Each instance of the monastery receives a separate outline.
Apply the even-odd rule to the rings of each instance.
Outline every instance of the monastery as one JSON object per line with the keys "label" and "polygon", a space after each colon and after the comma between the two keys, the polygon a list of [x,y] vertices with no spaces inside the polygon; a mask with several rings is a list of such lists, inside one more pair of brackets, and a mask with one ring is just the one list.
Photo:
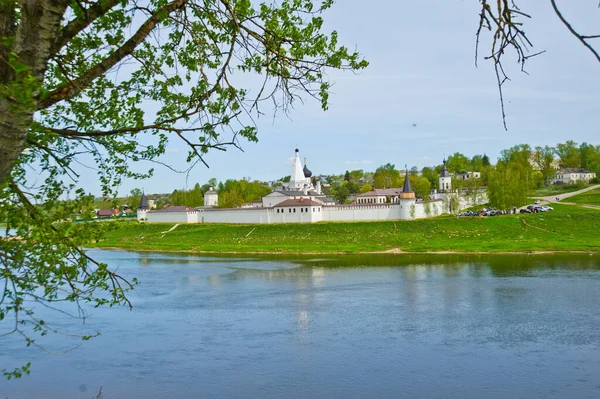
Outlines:
{"label": "monastery", "polygon": [[[284,190],[276,190],[265,196],[259,201],[236,208],[218,208],[218,194],[212,187],[204,195],[204,206],[196,208],[181,206],[173,206],[161,209],[150,209],[147,198],[143,195],[137,213],[137,220],[147,222],[180,223],[222,223],[245,224],[300,223],[312,223],[324,221],[361,221],[406,220],[430,217],[446,213],[453,213],[463,208],[487,202],[485,193],[481,194],[475,203],[463,193],[452,190],[451,178],[444,162],[439,184],[440,190],[431,192],[428,203],[416,198],[411,186],[407,169],[403,188],[377,189],[358,195],[354,204],[336,204],[322,192],[321,185],[318,180],[314,186],[311,179],[313,173],[307,168],[306,161],[303,166],[297,148],[290,180]],[[451,209],[451,196],[456,196],[454,203],[458,203],[458,209]]]}

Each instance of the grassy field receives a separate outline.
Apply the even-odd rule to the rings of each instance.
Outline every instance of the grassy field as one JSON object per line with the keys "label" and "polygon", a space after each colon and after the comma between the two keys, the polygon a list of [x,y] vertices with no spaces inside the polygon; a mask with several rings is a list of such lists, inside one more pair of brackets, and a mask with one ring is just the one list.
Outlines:
{"label": "grassy field", "polygon": [[596,189],[580,194],[576,195],[572,197],[565,199],[565,202],[571,202],[581,204],[600,205],[600,189]]}
{"label": "grassy field", "polygon": [[207,252],[222,253],[246,253],[255,252],[278,253],[353,253],[387,251],[418,252],[516,252],[539,251],[600,251],[600,211],[574,206],[556,204],[555,211],[547,213],[470,218],[442,217],[412,221],[367,222],[353,223],[284,224],[266,225],[182,224],[172,231],[166,233],[174,224],[139,224],[135,222],[114,222],[118,227],[109,233],[105,240],[89,246],[139,250]]}
{"label": "grassy field", "polygon": [[592,186],[588,184],[574,184],[572,185],[566,185],[550,186],[539,189],[535,191],[532,195],[536,197],[541,197],[545,196],[558,195],[572,192],[580,190]]}

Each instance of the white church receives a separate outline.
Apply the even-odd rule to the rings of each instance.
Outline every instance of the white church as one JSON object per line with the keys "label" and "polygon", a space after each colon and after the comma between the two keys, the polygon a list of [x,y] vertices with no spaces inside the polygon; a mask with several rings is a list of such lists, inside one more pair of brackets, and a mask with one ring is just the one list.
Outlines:
{"label": "white church", "polygon": [[204,195],[204,206],[196,208],[181,206],[173,206],[161,209],[149,209],[147,198],[143,195],[137,213],[138,221],[161,223],[219,223],[242,224],[305,223],[313,223],[325,221],[365,221],[406,220],[431,217],[445,213],[455,212],[459,209],[451,209],[450,197],[455,196],[460,209],[487,202],[487,197],[483,193],[476,202],[459,192],[452,190],[451,179],[444,162],[439,184],[441,190],[432,193],[428,202],[416,198],[411,186],[407,170],[403,188],[377,189],[358,195],[354,204],[336,204],[322,192],[319,180],[314,186],[311,179],[312,173],[307,167],[306,162],[302,165],[298,148],[296,151],[290,180],[284,190],[276,190],[265,196],[260,201],[237,208],[218,208],[218,194],[212,187]]}

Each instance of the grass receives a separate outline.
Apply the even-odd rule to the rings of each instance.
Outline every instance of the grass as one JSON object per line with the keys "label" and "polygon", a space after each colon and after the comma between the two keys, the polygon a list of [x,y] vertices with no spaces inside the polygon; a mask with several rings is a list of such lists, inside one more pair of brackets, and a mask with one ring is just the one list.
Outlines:
{"label": "grass", "polygon": [[108,233],[106,239],[92,245],[97,247],[139,250],[239,253],[261,252],[270,253],[354,253],[396,250],[407,252],[517,252],[540,251],[600,251],[600,220],[598,210],[566,205],[556,204],[555,211],[546,213],[489,217],[441,217],[411,221],[361,222],[303,224],[246,225],[216,224],[182,224],[173,231],[165,233],[174,224],[139,224],[135,222],[114,222],[118,227]]}
{"label": "grass", "polygon": [[580,190],[592,186],[589,184],[573,184],[571,185],[562,185],[550,186],[538,189],[533,194],[533,196],[540,197],[545,196],[558,195],[572,192]]}
{"label": "grass", "polygon": [[600,189],[596,189],[590,191],[573,196],[564,200],[567,202],[571,202],[579,204],[600,205]]}

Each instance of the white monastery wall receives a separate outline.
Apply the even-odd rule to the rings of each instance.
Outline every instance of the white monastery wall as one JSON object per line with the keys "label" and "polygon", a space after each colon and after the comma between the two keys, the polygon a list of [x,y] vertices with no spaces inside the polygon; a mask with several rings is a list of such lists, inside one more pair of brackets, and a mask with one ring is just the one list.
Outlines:
{"label": "white monastery wall", "polygon": [[400,205],[392,204],[373,204],[369,205],[339,205],[323,206],[323,221],[356,221],[391,220],[398,219],[400,215]]}
{"label": "white monastery wall", "polygon": [[201,223],[221,223],[244,224],[265,224],[269,223],[269,219],[272,209],[256,208],[232,208],[228,209],[207,209],[199,211],[198,222]]}
{"label": "white monastery wall", "polygon": [[194,212],[183,211],[181,212],[146,212],[145,218],[147,222],[160,223],[198,223],[198,212],[192,211]]}

